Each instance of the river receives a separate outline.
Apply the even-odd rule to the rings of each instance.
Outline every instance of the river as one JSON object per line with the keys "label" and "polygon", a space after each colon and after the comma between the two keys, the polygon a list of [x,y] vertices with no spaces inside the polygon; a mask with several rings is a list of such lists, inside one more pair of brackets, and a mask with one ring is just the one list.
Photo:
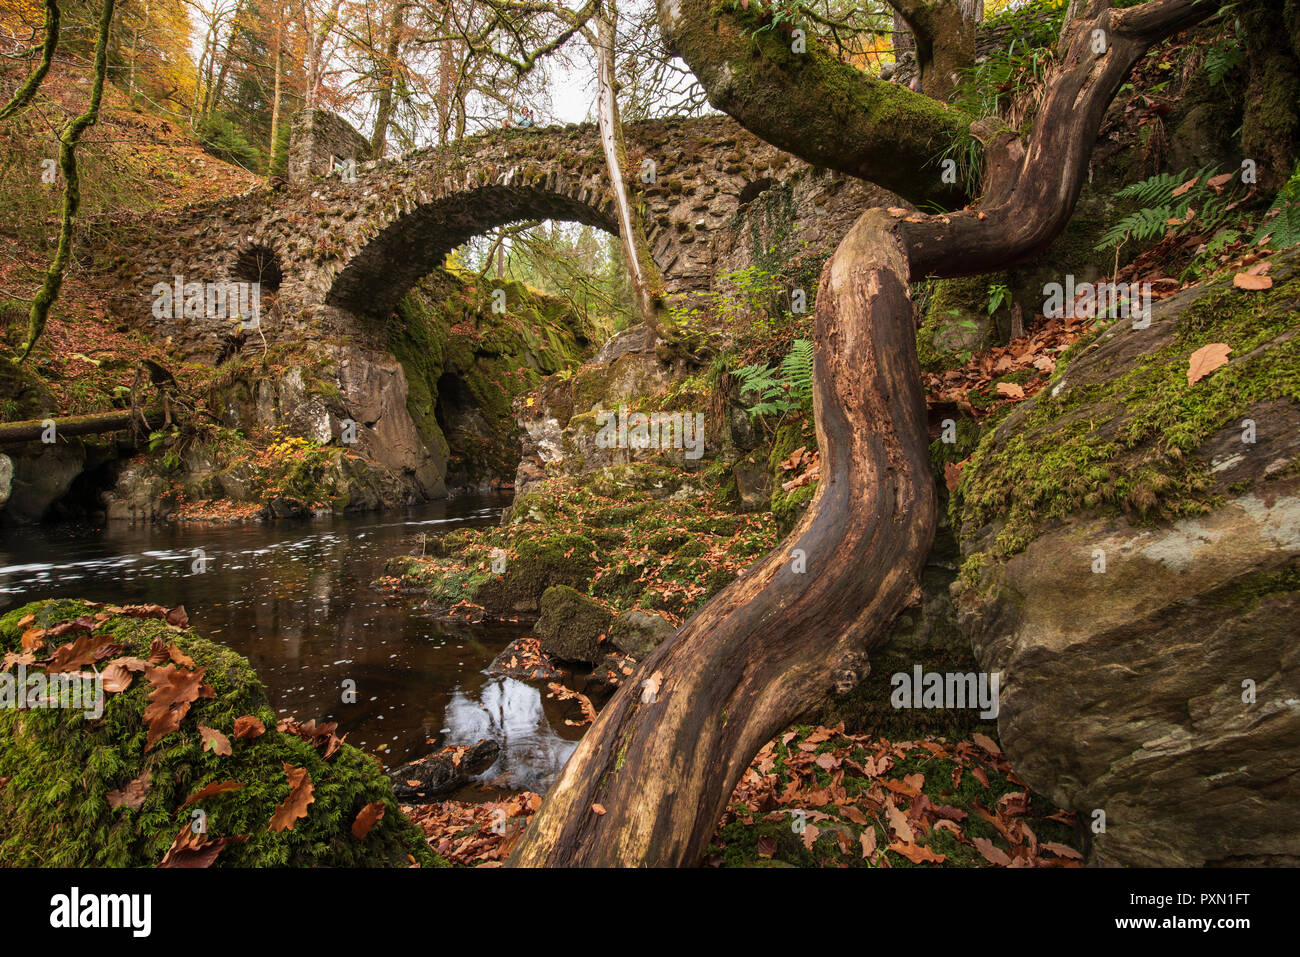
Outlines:
{"label": "river", "polygon": [[[388,512],[226,525],[107,526],[51,525],[0,530],[0,612],[36,599],[74,596],[103,602],[185,604],[192,628],[246,655],[266,686],[272,707],[281,715],[337,722],[350,743],[378,757],[390,768],[444,746],[494,738],[502,748],[498,762],[458,796],[473,799],[508,789],[543,790],[574,748],[581,731],[565,725],[556,704],[528,683],[484,675],[483,669],[523,628],[517,625],[449,625],[417,610],[415,599],[385,594],[371,587],[389,557],[418,548],[418,537],[497,523],[509,495],[466,495],[422,506]],[[345,678],[356,682],[356,704],[342,703]]]}

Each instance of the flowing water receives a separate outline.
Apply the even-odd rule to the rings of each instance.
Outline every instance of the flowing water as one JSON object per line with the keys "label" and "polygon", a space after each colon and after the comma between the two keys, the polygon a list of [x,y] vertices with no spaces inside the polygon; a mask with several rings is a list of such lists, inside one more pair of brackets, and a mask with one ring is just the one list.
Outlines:
{"label": "flowing water", "polygon": [[[272,707],[281,715],[337,722],[350,743],[378,757],[390,768],[444,746],[494,738],[503,748],[499,761],[480,778],[492,788],[543,789],[575,747],[580,732],[565,725],[557,706],[529,683],[484,675],[483,670],[508,642],[523,633],[521,626],[444,624],[416,609],[413,598],[384,595],[371,587],[389,557],[418,548],[418,537],[497,523],[509,496],[467,495],[402,511],[220,526],[44,526],[0,530],[0,612],[35,599],[66,596],[113,603],[185,604],[193,628],[247,656],[267,688]],[[343,704],[344,679],[355,680],[356,704]],[[461,796],[474,797],[482,789],[470,788]]]}

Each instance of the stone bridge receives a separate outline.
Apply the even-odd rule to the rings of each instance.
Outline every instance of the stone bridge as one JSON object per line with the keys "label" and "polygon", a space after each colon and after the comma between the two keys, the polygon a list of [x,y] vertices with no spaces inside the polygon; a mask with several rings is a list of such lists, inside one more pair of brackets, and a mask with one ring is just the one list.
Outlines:
{"label": "stone bridge", "polygon": [[[509,223],[546,218],[585,223],[615,233],[616,221],[600,143],[595,125],[496,130],[388,160],[348,163],[364,146],[364,141],[334,116],[318,113],[298,117],[291,160],[292,183],[116,224],[120,246],[109,253],[110,308],[131,322],[164,329],[187,355],[208,362],[232,327],[230,320],[199,315],[153,319],[155,283],[260,282],[264,297],[274,292],[274,309],[263,309],[262,329],[268,340],[320,331],[355,334],[367,319],[386,318],[413,284],[443,262],[446,254],[472,237]],[[633,200],[643,204],[650,246],[671,293],[708,290],[714,269],[710,235],[759,193],[809,167],[754,137],[725,116],[630,123],[625,127]],[[653,167],[653,181],[643,183],[642,172]]]}

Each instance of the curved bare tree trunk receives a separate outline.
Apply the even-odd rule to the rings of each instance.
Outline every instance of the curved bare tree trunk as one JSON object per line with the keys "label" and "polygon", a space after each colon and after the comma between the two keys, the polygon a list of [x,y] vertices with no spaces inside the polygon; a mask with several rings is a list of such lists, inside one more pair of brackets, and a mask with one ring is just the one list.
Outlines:
{"label": "curved bare tree trunk", "polygon": [[625,688],[611,701],[568,762],[511,860],[517,865],[670,865],[699,860],[729,794],[755,752],[779,730],[822,701],[848,672],[861,679],[869,649],[917,590],[919,574],[934,533],[936,506],[929,464],[925,408],[915,348],[915,326],[907,283],[908,265],[892,219],[875,209],[860,218],[824,269],[817,304],[814,410],[824,461],[819,489],[802,521],[780,547],[712,600],[669,642],[645,660],[639,672],[651,685]]}
{"label": "curved bare tree trunk", "polygon": [[[825,267],[818,292],[814,405],[824,473],[816,496],[798,527],[772,554],[713,599],[641,665],[642,686],[625,686],[613,697],[574,753],[508,862],[524,866],[687,865],[698,862],[729,796],[757,750],[782,728],[826,699],[834,686],[863,678],[866,656],[913,593],[934,530],[935,507],[913,317],[906,283],[931,275],[970,275],[1005,266],[1046,246],[1069,220],[1104,111],[1137,59],[1157,40],[1214,12],[1196,0],[1156,0],[1115,12],[1107,0],[1081,0],[1077,20],[1069,23],[1028,144],[1008,130],[990,138],[985,152],[986,178],[979,208],[926,216],[871,209],[859,219]],[[718,84],[743,124],[784,137],[789,128],[759,100],[732,97],[735,81],[725,45],[714,45],[723,60],[704,64],[714,26],[707,21],[693,26],[704,34],[679,43],[697,77]],[[688,28],[680,14],[664,18],[667,30]],[[777,85],[799,82],[792,72]]]}

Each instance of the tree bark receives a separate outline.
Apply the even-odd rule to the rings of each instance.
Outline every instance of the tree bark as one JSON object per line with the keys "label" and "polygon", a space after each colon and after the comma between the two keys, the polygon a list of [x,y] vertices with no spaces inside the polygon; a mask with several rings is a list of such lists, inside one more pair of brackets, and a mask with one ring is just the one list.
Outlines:
{"label": "tree bark", "polygon": [[51,65],[58,42],[60,18],[60,11],[56,0],[45,0],[44,37],[41,60],[4,106],[0,108],[0,122],[24,109],[32,101]]}
{"label": "tree bark", "polygon": [[973,3],[969,0],[961,4],[956,0],[887,0],[912,31],[922,94],[935,99],[943,99],[959,83],[961,71],[973,63],[975,55],[975,24]]}
{"label": "tree bark", "polygon": [[371,139],[371,159],[382,159],[386,148],[387,132],[393,114],[397,71],[397,63],[402,37],[402,21],[406,6],[402,1],[394,4],[392,16],[388,26],[388,35],[383,61],[379,66],[379,86],[377,102],[377,113]]}
{"label": "tree bark", "polygon": [[962,114],[926,96],[869,75],[839,60],[810,37],[804,53],[793,53],[789,38],[777,30],[757,32],[756,3],[746,13],[738,7],[724,10],[709,0],[661,0],[658,5],[660,27],[670,51],[682,58],[696,75],[714,107],[727,113],[760,138],[811,163],[873,182],[920,206],[931,202],[945,208],[959,208],[969,199],[962,185],[943,183],[941,159],[945,149],[966,133],[969,122]]}
{"label": "tree bark", "polygon": [[59,163],[64,182],[61,220],[58,246],[30,308],[26,339],[20,347],[20,362],[27,359],[44,330],[50,309],[58,297],[72,252],[73,233],[80,206],[80,185],[77,163],[77,146],[84,131],[97,122],[107,71],[107,44],[115,7],[115,0],[103,0],[98,27],[90,97],[86,112],[64,123],[59,134]]}
{"label": "tree bark", "polygon": [[283,60],[283,11],[278,2],[273,9],[274,25],[274,51],[273,66],[274,74],[269,144],[267,152],[267,182],[271,180],[275,174],[276,155],[281,119]]}
{"label": "tree bark", "polygon": [[752,757],[775,733],[824,700],[844,674],[864,675],[867,650],[882,638],[895,615],[917,594],[919,575],[934,532],[936,505],[928,458],[927,422],[915,344],[915,324],[907,284],[908,268],[896,225],[883,210],[871,210],[858,221],[824,268],[817,300],[814,403],[823,477],[805,517],[781,546],[712,600],[640,666],[641,678],[662,677],[653,701],[644,700],[644,687],[625,687],[612,699],[569,761],[511,858],[515,865],[671,865],[698,861],[728,797]]}
{"label": "tree bark", "polygon": [[69,437],[118,431],[131,428],[133,421],[142,423],[151,428],[162,426],[165,414],[160,410],[145,412],[126,410],[115,410],[109,412],[67,417],[0,423],[0,444],[27,442],[40,439],[45,431],[47,422],[54,422],[56,436]]}
{"label": "tree bark", "polygon": [[619,232],[640,317],[653,332],[658,333],[658,314],[663,296],[662,280],[649,248],[643,220],[629,199],[625,174],[627,162],[623,131],[618,109],[615,70],[615,46],[617,15],[615,0],[604,0],[596,14],[597,27],[594,42],[597,56],[598,126],[618,222]]}

